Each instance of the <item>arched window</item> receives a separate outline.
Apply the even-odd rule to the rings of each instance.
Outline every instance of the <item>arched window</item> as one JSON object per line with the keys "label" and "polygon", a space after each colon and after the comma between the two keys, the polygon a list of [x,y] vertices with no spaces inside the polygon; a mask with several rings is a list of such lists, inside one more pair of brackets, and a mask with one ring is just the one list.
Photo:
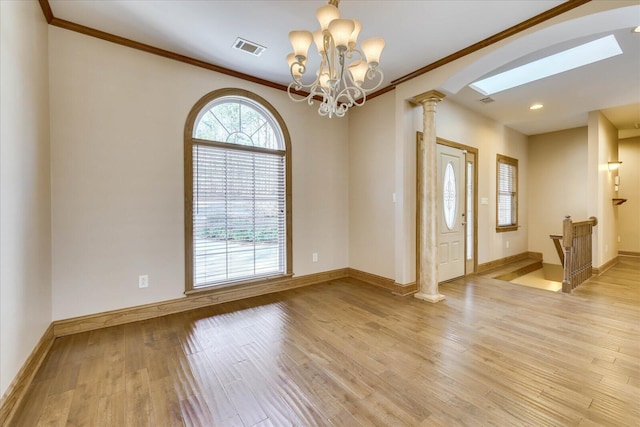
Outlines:
{"label": "arched window", "polygon": [[186,293],[208,287],[271,279],[291,275],[290,142],[289,135],[283,120],[273,107],[260,97],[250,92],[237,89],[223,89],[209,93],[198,101],[189,114],[185,128],[185,235],[186,257]]}

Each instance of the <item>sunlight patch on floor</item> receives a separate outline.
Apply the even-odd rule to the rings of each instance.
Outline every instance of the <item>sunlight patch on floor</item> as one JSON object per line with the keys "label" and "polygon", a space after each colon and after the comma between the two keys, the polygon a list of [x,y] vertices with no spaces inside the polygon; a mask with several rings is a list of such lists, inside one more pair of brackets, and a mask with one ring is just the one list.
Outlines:
{"label": "sunlight patch on floor", "polygon": [[556,292],[560,291],[562,288],[562,283],[560,282],[545,279],[543,268],[527,274],[516,278],[510,281],[512,283],[536,288]]}

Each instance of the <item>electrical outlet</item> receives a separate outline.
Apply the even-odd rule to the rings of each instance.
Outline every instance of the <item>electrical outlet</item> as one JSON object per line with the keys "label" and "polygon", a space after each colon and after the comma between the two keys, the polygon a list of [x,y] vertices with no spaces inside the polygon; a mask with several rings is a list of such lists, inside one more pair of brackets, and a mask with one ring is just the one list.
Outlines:
{"label": "electrical outlet", "polygon": [[140,275],[139,278],[139,288],[147,288],[149,285],[149,279],[148,275]]}
{"label": "electrical outlet", "polygon": [[510,246],[510,242],[508,241],[506,241],[506,245],[505,243],[507,250]]}
{"label": "electrical outlet", "polygon": [[317,253],[313,253],[312,256],[312,261],[314,262],[318,262],[318,255]]}

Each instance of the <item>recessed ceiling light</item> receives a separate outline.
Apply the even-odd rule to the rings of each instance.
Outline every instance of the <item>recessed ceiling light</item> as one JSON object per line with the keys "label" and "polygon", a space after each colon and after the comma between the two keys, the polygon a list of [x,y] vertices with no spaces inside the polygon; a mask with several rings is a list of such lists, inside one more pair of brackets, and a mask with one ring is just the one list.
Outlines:
{"label": "recessed ceiling light", "polygon": [[530,110],[536,110],[541,109],[543,108],[543,104],[539,103],[535,103],[530,106]]}
{"label": "recessed ceiling light", "polygon": [[640,26],[637,26],[633,31],[633,32],[638,33],[640,33]]}
{"label": "recessed ceiling light", "polygon": [[470,87],[482,94],[489,95],[570,70],[621,54],[622,51],[614,35],[610,35],[601,38],[523,65],[512,69],[472,83]]}

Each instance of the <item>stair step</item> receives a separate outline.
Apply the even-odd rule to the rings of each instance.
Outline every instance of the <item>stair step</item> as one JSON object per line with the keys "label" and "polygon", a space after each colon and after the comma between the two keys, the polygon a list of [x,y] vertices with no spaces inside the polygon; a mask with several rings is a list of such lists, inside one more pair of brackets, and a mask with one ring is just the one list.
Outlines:
{"label": "stair step", "polygon": [[542,268],[542,260],[538,259],[528,258],[527,259],[516,261],[500,267],[493,269],[482,274],[484,276],[493,278],[498,280],[509,281]]}

